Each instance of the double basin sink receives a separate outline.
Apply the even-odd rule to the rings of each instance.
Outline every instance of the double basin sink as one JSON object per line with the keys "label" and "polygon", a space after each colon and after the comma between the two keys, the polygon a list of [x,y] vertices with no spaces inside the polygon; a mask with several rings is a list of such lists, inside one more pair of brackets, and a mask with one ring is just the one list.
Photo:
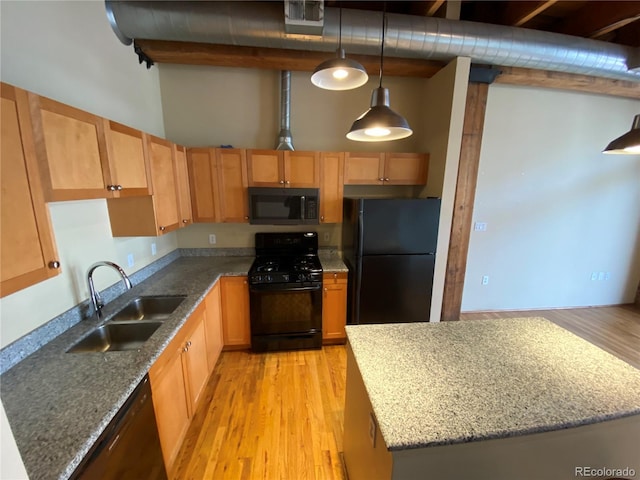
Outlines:
{"label": "double basin sink", "polygon": [[79,353],[136,350],[141,347],[162,324],[162,322],[174,312],[187,296],[143,296],[135,298],[102,325],[93,330],[70,348],[67,353]]}

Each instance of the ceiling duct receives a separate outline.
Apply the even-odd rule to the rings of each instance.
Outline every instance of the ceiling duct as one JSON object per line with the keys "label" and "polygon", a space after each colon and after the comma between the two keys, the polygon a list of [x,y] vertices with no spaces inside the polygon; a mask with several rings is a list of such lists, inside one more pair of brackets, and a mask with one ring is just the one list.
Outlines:
{"label": "ceiling duct", "polygon": [[322,35],[324,19],[324,0],[284,0],[284,10],[285,32],[296,34]]}
{"label": "ceiling duct", "polygon": [[[459,56],[470,57],[473,63],[490,65],[519,67],[582,74],[608,78],[640,81],[640,73],[628,70],[636,53],[634,48],[595,40],[528,29],[412,15],[388,14],[386,56],[442,61],[448,61]],[[281,3],[274,2],[240,2],[116,1],[106,0],[107,16],[118,38],[127,44],[133,39],[165,40],[300,50],[333,52],[338,38],[339,20],[339,8],[324,8],[324,30],[322,36],[287,34]],[[381,12],[343,9],[342,44],[352,54],[376,55],[379,46]]]}
{"label": "ceiling duct", "polygon": [[280,108],[280,130],[278,138],[277,150],[288,150],[293,151],[292,137],[290,129],[290,118],[291,96],[291,71],[281,71],[281,85]]}

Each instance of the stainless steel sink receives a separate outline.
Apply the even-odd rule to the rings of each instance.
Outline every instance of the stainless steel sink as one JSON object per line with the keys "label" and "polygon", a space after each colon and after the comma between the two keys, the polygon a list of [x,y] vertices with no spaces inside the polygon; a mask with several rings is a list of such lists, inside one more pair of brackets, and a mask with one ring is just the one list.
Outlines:
{"label": "stainless steel sink", "polygon": [[137,297],[130,302],[122,309],[109,319],[108,323],[113,322],[152,320],[156,321],[166,319],[182,302],[187,297],[182,295],[180,296],[149,296]]}
{"label": "stainless steel sink", "polygon": [[140,323],[108,323],[97,328],[70,348],[67,352],[72,353],[101,352],[114,351],[136,350],[141,347],[163,323],[160,322],[144,322]]}

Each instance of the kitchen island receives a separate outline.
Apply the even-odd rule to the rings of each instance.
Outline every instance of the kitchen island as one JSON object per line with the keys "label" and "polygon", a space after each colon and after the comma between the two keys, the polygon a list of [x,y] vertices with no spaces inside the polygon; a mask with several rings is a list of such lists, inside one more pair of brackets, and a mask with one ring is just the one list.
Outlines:
{"label": "kitchen island", "polygon": [[478,478],[530,480],[575,478],[582,469],[607,469],[605,478],[626,475],[614,469],[631,469],[640,475],[640,458],[637,445],[640,434],[640,371],[542,317],[459,322],[368,325],[347,326],[348,348],[344,436],[344,455],[349,479],[439,479]]}

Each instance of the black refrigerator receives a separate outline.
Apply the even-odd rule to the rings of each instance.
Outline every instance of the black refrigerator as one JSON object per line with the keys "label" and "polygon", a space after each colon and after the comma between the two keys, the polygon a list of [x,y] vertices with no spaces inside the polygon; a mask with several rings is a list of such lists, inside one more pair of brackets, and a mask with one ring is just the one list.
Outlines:
{"label": "black refrigerator", "polygon": [[349,287],[347,324],[369,324],[429,321],[441,199],[437,198],[409,199],[345,198],[343,224],[343,258],[349,269]]}

